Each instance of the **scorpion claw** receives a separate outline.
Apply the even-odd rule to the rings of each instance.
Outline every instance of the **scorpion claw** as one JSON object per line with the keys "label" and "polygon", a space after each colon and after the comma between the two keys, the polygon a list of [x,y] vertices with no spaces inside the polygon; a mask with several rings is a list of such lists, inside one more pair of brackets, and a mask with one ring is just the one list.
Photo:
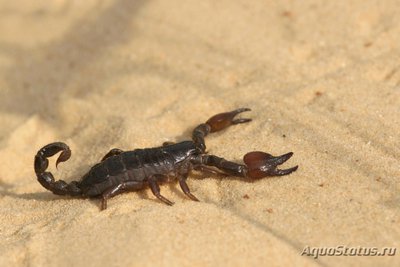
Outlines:
{"label": "scorpion claw", "polygon": [[270,154],[264,152],[258,151],[253,151],[255,152],[250,152],[245,155],[243,159],[245,163],[248,168],[248,176],[252,178],[262,178],[268,176],[280,176],[289,174],[294,171],[297,170],[298,166],[293,167],[288,169],[281,170],[276,167],[281,164],[282,164],[292,157],[293,153],[291,152],[285,154],[280,156],[275,157]]}
{"label": "scorpion claw", "polygon": [[276,157],[272,157],[274,158],[270,160],[277,164],[278,165],[282,164],[292,157],[293,153],[294,152],[291,152],[287,153],[283,155]]}
{"label": "scorpion claw", "polygon": [[297,164],[296,166],[293,167],[288,169],[283,169],[285,170],[278,169],[274,170],[273,174],[277,176],[281,176],[289,174],[297,170],[298,168]]}
{"label": "scorpion claw", "polygon": [[235,114],[241,113],[247,111],[251,111],[251,109],[249,108],[239,108],[235,110],[230,113],[237,113]]}
{"label": "scorpion claw", "polygon": [[250,121],[252,120],[247,118],[235,119],[234,121],[234,117],[238,114],[246,111],[250,111],[252,109],[246,108],[240,108],[230,112],[222,113],[216,115],[210,118],[210,119],[205,123],[211,127],[210,132],[215,132],[223,129],[233,124],[245,123]]}
{"label": "scorpion claw", "polygon": [[253,120],[249,118],[240,118],[242,119],[237,119],[232,121],[232,124],[236,124],[249,122]]}

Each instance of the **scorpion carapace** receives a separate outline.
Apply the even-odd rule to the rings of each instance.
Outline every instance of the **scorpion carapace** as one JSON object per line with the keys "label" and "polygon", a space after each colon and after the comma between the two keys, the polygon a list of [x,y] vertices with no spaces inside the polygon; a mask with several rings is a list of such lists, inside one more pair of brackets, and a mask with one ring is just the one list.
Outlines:
{"label": "scorpion carapace", "polygon": [[160,200],[169,205],[174,203],[160,194],[159,182],[170,181],[177,179],[182,190],[192,200],[199,201],[190,191],[186,181],[191,170],[205,171],[227,175],[242,177],[248,179],[257,179],[269,176],[280,176],[289,174],[297,170],[298,166],[287,169],[278,169],[277,166],[288,160],[294,154],[291,152],[275,157],[267,153],[256,151],[247,153],[243,158],[244,164],[235,163],[216,156],[207,154],[204,139],[209,133],[216,132],[235,124],[250,122],[251,119],[243,118],[235,119],[237,114],[251,110],[247,108],[241,108],[233,111],[215,115],[206,122],[199,125],[193,130],[192,141],[185,141],[178,143],[169,142],[160,147],[141,149],[130,151],[125,151],[115,148],[109,151],[98,164],[94,165],[79,181],[66,182],[62,180],[55,181],[51,172],[47,172],[48,158],[61,151],[61,153],[57,160],[56,165],[69,159],[71,155],[71,151],[65,143],[57,142],[49,144],[40,149],[35,157],[34,167],[38,180],[42,186],[58,195],[65,195],[85,197],[102,197],[101,209],[107,209],[107,199],[126,191],[134,191],[149,186],[153,194]]}

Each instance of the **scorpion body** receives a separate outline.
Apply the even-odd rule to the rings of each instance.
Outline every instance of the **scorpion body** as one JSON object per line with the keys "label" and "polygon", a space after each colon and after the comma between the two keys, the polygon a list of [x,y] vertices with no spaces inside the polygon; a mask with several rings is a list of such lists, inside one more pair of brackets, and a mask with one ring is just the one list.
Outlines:
{"label": "scorpion body", "polygon": [[71,151],[67,145],[61,142],[50,143],[39,150],[35,157],[34,168],[39,182],[47,189],[58,195],[66,195],[86,197],[102,197],[101,209],[107,209],[107,199],[126,191],[136,191],[148,186],[156,197],[168,205],[172,205],[172,202],[160,194],[159,183],[172,181],[177,179],[183,192],[193,201],[199,201],[190,191],[186,181],[191,170],[206,171],[219,174],[232,175],[252,179],[262,178],[268,176],[277,176],[286,175],[296,170],[297,166],[284,170],[277,169],[276,167],[289,159],[293,154],[292,152],[276,157],[260,151],[249,152],[244,157],[244,164],[235,163],[216,156],[207,154],[204,138],[208,133],[219,131],[231,125],[251,121],[251,119],[233,119],[239,113],[251,110],[246,108],[242,108],[229,112],[217,114],[195,128],[192,135],[192,141],[185,141],[178,143],[167,143],[160,147],[133,150],[125,152],[116,148],[109,151],[98,164],[94,165],[79,181],[66,182],[62,180],[55,181],[52,173],[46,171],[48,164],[48,158],[59,152],[62,152],[57,160],[56,165],[69,159],[71,155]]}

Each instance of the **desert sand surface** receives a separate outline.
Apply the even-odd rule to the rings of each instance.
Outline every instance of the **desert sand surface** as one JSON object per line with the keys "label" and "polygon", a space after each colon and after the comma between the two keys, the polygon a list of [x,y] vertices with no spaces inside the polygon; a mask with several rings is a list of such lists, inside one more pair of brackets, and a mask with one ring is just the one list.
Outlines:
{"label": "desert sand surface", "polygon": [[[400,248],[400,6],[397,0],[312,1],[223,1],[90,0],[86,1],[0,0],[0,266],[400,266],[399,251],[393,256],[300,256],[305,247],[389,247]],[[38,183],[33,168],[33,157],[42,146],[55,141],[64,141],[72,150],[72,158],[56,168],[52,157],[49,168],[57,179],[77,180],[113,147],[125,150],[158,146],[167,141],[177,142],[190,139],[192,129],[215,114],[240,107],[248,107],[253,110],[242,115],[254,119],[251,123],[231,127],[206,137],[208,152],[238,162],[248,151],[261,150],[277,156],[293,150],[294,155],[283,167],[299,165],[299,169],[288,176],[267,178],[251,182],[236,178],[194,173],[187,180],[192,192],[201,202],[195,202],[185,197],[176,183],[161,185],[161,193],[176,204],[170,207],[157,200],[149,190],[119,195],[109,200],[107,210],[99,212],[100,201],[53,195]]]}

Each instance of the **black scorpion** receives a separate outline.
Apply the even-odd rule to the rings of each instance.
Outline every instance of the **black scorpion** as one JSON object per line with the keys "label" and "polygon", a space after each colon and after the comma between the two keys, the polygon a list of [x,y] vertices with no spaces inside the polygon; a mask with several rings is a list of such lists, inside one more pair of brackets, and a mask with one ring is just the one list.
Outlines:
{"label": "black scorpion", "polygon": [[172,202],[160,194],[159,183],[177,179],[182,190],[192,200],[199,201],[190,191],[186,181],[191,170],[206,171],[217,174],[231,175],[251,179],[257,179],[269,176],[281,176],[289,174],[297,170],[298,166],[282,170],[276,167],[288,160],[294,154],[291,152],[275,157],[267,153],[256,151],[247,153],[243,158],[244,164],[235,163],[216,156],[207,154],[204,139],[208,134],[222,130],[231,125],[249,122],[252,120],[245,118],[235,119],[236,114],[251,110],[247,108],[241,108],[233,111],[215,115],[206,122],[199,125],[193,130],[192,141],[185,141],[178,143],[169,142],[160,147],[125,151],[115,148],[108,152],[99,163],[95,165],[83,176],[81,180],[68,183],[62,180],[55,181],[51,172],[46,172],[48,165],[48,158],[62,151],[56,162],[56,165],[69,159],[71,155],[71,151],[65,143],[55,142],[47,145],[40,149],[35,157],[34,164],[35,173],[40,184],[47,189],[58,195],[65,195],[85,197],[102,197],[101,210],[107,209],[107,199],[123,192],[139,190],[148,185],[155,196],[164,203],[172,206]]}

